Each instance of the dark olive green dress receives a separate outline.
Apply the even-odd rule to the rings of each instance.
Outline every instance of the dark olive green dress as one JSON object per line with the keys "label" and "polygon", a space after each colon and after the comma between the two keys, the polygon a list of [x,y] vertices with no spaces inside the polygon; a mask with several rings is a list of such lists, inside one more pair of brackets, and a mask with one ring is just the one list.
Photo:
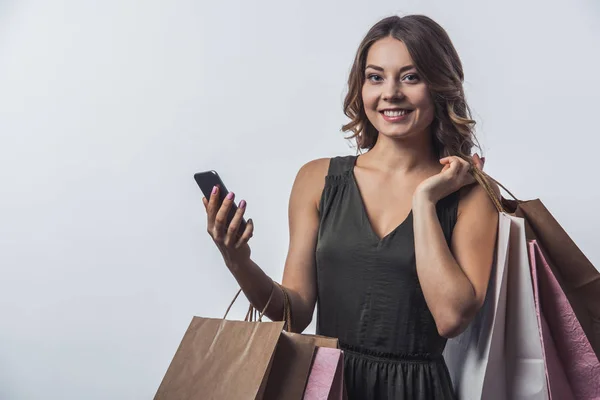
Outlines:
{"label": "dark olive green dress", "polygon": [[[345,378],[349,399],[372,399],[423,400],[454,399],[451,380],[442,353],[447,340],[439,335],[432,315],[427,306],[416,272],[412,211],[402,224],[380,241],[372,229],[354,175],[355,156],[332,158],[320,204],[320,223],[316,253],[318,296],[317,334],[339,338],[345,357]],[[448,243],[457,217],[458,194],[454,193],[437,203],[438,215]]]}

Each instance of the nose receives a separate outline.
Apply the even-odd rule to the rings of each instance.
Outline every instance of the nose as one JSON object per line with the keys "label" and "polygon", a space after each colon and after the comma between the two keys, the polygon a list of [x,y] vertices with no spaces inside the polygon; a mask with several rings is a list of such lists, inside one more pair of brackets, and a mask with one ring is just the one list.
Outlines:
{"label": "nose", "polygon": [[396,101],[400,100],[404,98],[404,94],[401,87],[401,83],[393,80],[388,80],[383,88],[382,96],[383,100],[393,102],[391,101]]}

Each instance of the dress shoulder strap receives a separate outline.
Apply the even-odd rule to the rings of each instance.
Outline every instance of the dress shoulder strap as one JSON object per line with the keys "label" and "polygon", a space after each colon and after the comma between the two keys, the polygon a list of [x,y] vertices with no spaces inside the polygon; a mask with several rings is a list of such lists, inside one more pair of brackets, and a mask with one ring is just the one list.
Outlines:
{"label": "dress shoulder strap", "polygon": [[357,156],[353,156],[339,156],[331,158],[328,173],[328,177],[344,175],[352,170],[355,164]]}

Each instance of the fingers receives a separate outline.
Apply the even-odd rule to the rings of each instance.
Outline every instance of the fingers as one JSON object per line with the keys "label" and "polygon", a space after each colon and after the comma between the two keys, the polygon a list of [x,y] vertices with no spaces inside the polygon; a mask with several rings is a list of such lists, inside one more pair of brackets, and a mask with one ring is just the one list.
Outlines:
{"label": "fingers", "polygon": [[462,170],[464,166],[463,164],[464,160],[458,157],[454,156],[450,156],[450,157],[441,158],[440,163],[444,165],[444,170],[454,175],[458,175]]}
{"label": "fingers", "polygon": [[[234,213],[233,211],[235,194],[230,191],[221,204],[220,197],[221,188],[214,187],[208,199],[204,197],[202,199],[203,204],[207,212],[208,223],[207,229],[209,234],[217,245],[223,250],[226,248],[233,249],[238,249],[245,245],[253,235],[254,227],[252,220],[244,224],[244,216],[247,205],[245,200],[242,200]],[[233,213],[233,216],[229,215]]]}
{"label": "fingers", "polygon": [[481,157],[477,154],[474,154],[473,159],[474,166],[481,170],[483,170],[483,169],[485,162],[485,157]]}
{"label": "fingers", "polygon": [[207,225],[209,232],[212,231],[214,225],[216,214],[220,205],[219,202],[219,187],[215,186],[212,191],[206,207],[207,207]]}
{"label": "fingers", "polygon": [[442,172],[446,172],[451,175],[454,179],[458,178],[462,178],[469,173],[471,168],[471,164],[467,161],[460,157],[456,156],[451,156],[440,159],[440,163],[444,165]]}
{"label": "fingers", "polygon": [[236,244],[240,236],[240,227],[242,223],[244,214],[246,209],[246,201],[242,200],[239,204],[234,216],[231,221],[228,227],[224,242],[225,246],[230,246]]}
{"label": "fingers", "polygon": [[225,239],[226,235],[226,231],[228,219],[228,215],[232,206],[235,195],[233,192],[229,192],[217,212],[214,219],[213,232],[213,239],[219,243],[223,243]]}
{"label": "fingers", "polygon": [[236,250],[245,244],[246,244],[253,235],[254,228],[254,224],[252,219],[249,219],[246,225],[246,227],[240,238],[238,240],[236,244],[235,245]]}

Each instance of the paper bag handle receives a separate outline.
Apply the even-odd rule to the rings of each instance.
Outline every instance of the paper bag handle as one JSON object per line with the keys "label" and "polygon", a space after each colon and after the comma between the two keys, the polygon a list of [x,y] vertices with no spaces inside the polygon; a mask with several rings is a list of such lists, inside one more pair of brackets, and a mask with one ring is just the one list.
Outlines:
{"label": "paper bag handle", "polygon": [[284,329],[290,332],[292,331],[292,317],[291,302],[289,298],[289,295],[287,291],[283,286],[276,282],[274,282],[277,287],[282,291],[284,298],[284,308],[283,319],[286,324],[284,327]]}
{"label": "paper bag handle", "polygon": [[[283,329],[287,331],[292,331],[292,318],[291,303],[288,292],[282,285],[272,280],[273,285],[278,287],[282,291],[283,297],[283,320],[285,324]],[[256,314],[257,310],[250,303],[249,309],[246,315],[245,321],[252,322],[256,320]],[[261,318],[264,313],[264,310],[259,319]]]}
{"label": "paper bag handle", "polygon": [[490,181],[498,185],[507,193],[518,203],[522,202],[515,197],[507,188],[490,176],[483,171],[478,168],[474,167],[471,169],[471,173],[480,186],[482,186],[490,198],[498,212],[502,213],[506,212],[502,204],[501,200],[497,197],[495,192],[492,187]]}
{"label": "paper bag handle", "polygon": [[[262,318],[268,307],[273,297],[275,286],[277,286],[282,292],[284,300],[283,311],[283,321],[285,322],[284,329],[288,331],[292,331],[292,317],[291,304],[287,290],[283,286],[276,282],[272,280],[273,287],[269,299],[266,304],[262,312],[258,316],[258,320],[256,314],[257,310],[250,304],[248,311],[243,321],[252,322],[257,321],[262,323]],[[242,290],[241,288],[235,296],[228,308],[223,319],[226,318],[231,308],[237,299]]]}
{"label": "paper bag handle", "polygon": [[[273,297],[274,291],[274,287],[273,287],[270,294],[269,298],[263,310],[260,314],[257,321],[261,322],[262,318],[270,303]],[[240,288],[232,301],[227,309],[223,319],[227,319],[226,318],[230,310],[242,291],[242,288]],[[249,315],[253,309],[255,311],[254,307],[250,304],[250,309],[247,314],[245,320],[246,321],[250,319]]]}

